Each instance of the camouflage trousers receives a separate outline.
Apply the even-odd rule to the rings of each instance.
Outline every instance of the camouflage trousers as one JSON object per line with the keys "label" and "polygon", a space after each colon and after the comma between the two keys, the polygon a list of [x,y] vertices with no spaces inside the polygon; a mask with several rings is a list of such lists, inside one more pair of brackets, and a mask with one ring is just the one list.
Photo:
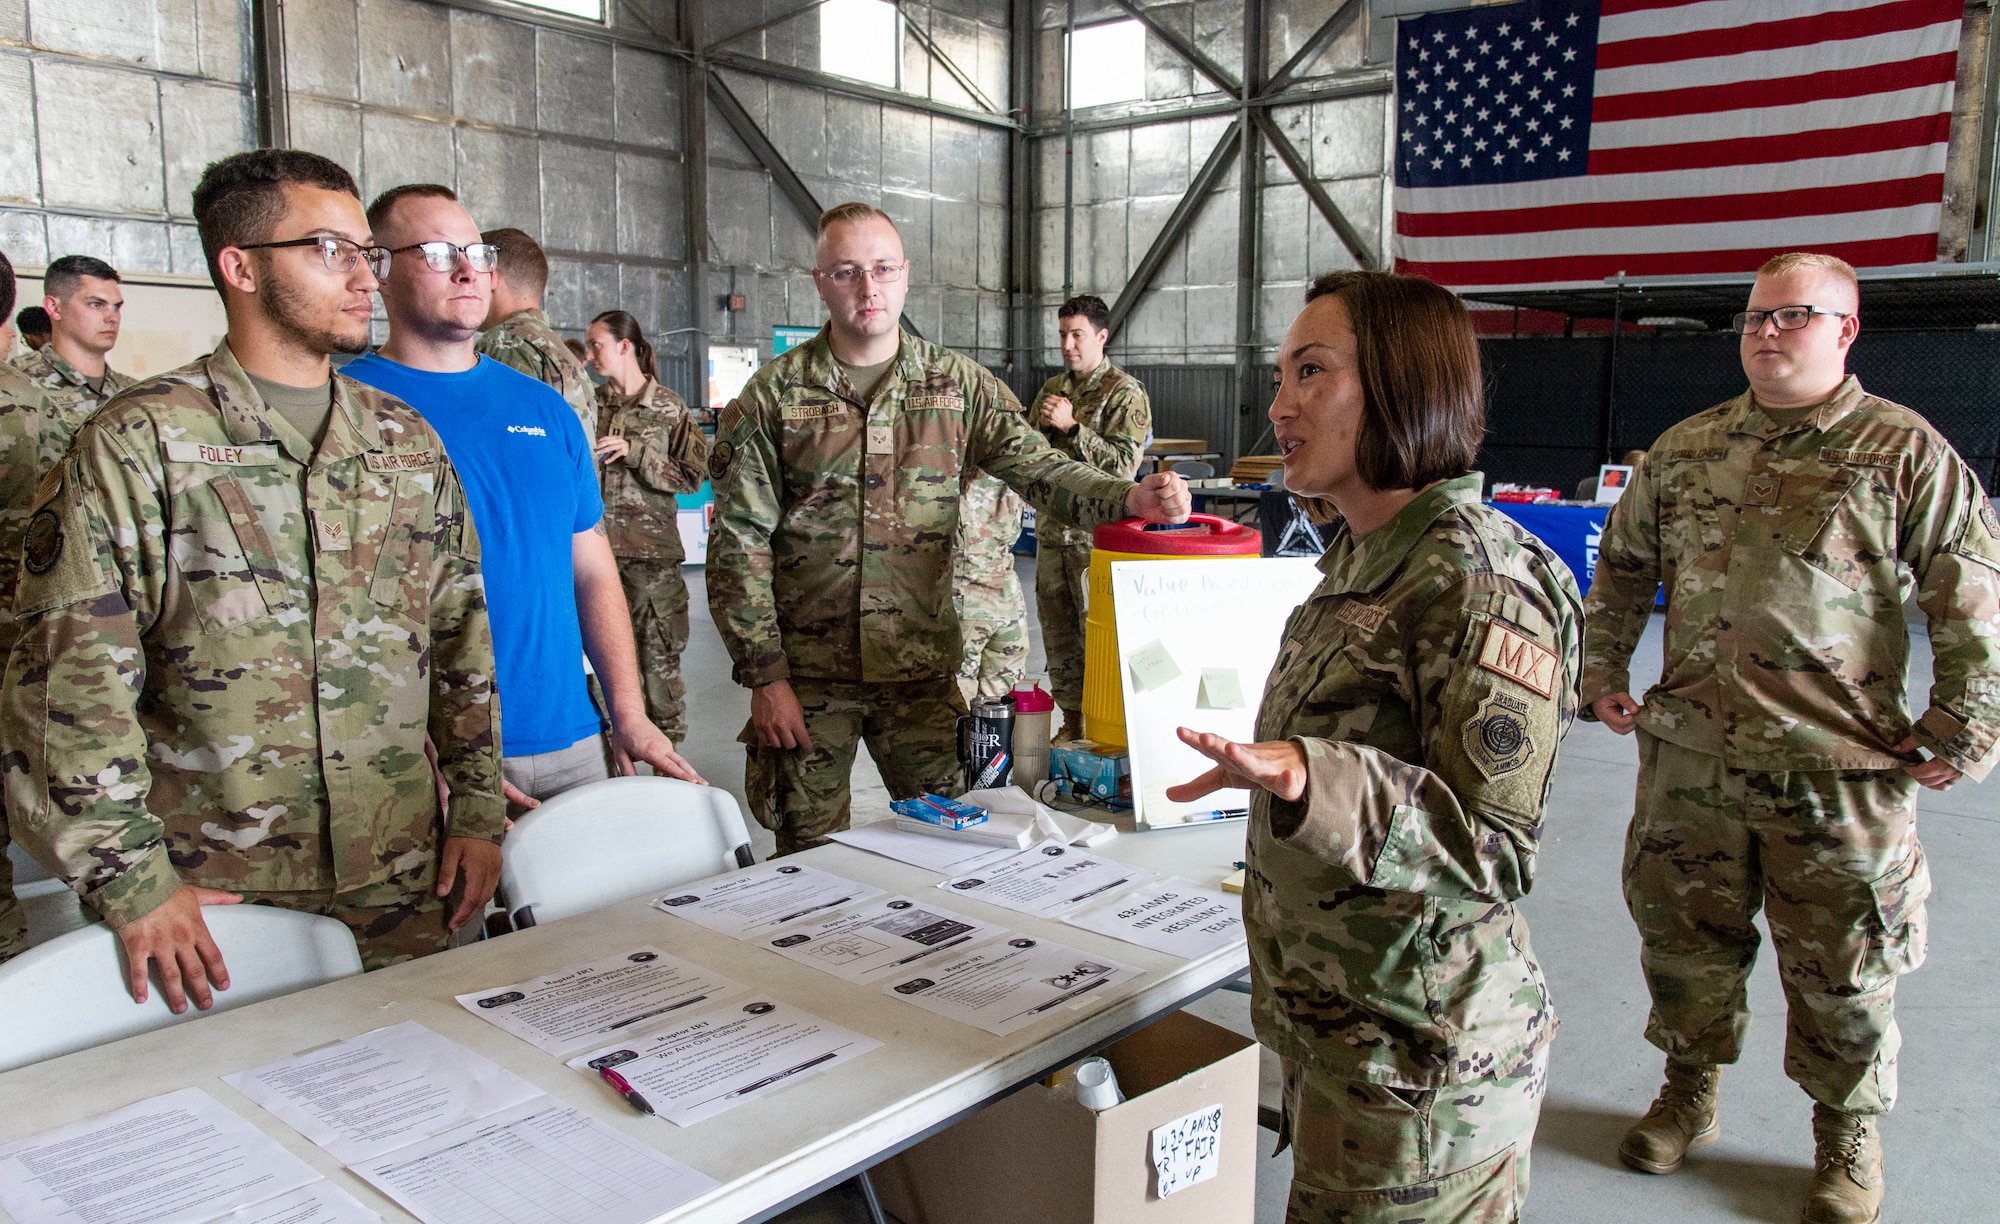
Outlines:
{"label": "camouflage trousers", "polygon": [[618,563],[621,581],[629,608],[648,718],[678,745],[686,740],[685,689],[679,662],[689,638],[689,594],[679,561],[641,558],[619,558]]}
{"label": "camouflage trousers", "polygon": [[850,777],[858,745],[865,743],[893,799],[925,793],[957,794],[962,789],[956,752],[957,718],[967,710],[954,678],[879,684],[792,677],[789,682],[801,704],[812,746],[809,750],[770,748],[756,744],[754,727],[746,725],[739,739],[747,748],[745,790],[754,818],[776,835],[776,854],[789,854],[823,844],[829,834],[850,827]]}
{"label": "camouflage trousers", "polygon": [[435,854],[421,866],[376,884],[340,894],[327,890],[242,892],[243,902],[332,917],[346,924],[355,936],[365,970],[371,971],[440,952],[450,946],[449,916],[458,903],[458,889],[448,899],[435,896],[437,861]]}
{"label": "camouflage trousers", "polygon": [[1319,1075],[1291,1059],[1284,1060],[1284,1118],[1294,1156],[1294,1172],[1286,1218],[1287,1224],[1517,1224],[1528,1192],[1531,1147],[1547,1082],[1547,1048],[1508,1073],[1439,1089],[1404,1089]]}
{"label": "camouflage trousers", "polygon": [[964,653],[957,683],[961,694],[968,702],[976,698],[997,699],[1004,696],[1026,677],[1026,662],[1029,648],[1025,604],[1019,582],[1010,565],[998,590],[984,584],[962,586],[954,597]]}
{"label": "camouflage trousers", "polygon": [[1925,955],[1930,874],[1915,831],[1916,782],[1900,771],[1748,772],[1728,767],[1720,757],[1689,750],[1641,732],[1637,802],[1623,861],[1624,894],[1642,938],[1641,962],[1653,1000],[1645,1036],[1674,1058],[1696,1063],[1733,1064],[1741,1053],[1750,1019],[1745,990],[1761,942],[1753,917],[1765,911],[1787,1004],[1786,1073],[1815,1100],[1832,1108],[1866,1114],[1886,1113],[1894,1103],[1900,1035],[1892,1007],[1897,976],[1919,967]]}
{"label": "camouflage trousers", "polygon": [[1069,544],[1038,536],[1036,574],[1037,607],[1053,697],[1065,714],[1065,726],[1075,716],[1074,734],[1082,735],[1081,716],[1085,689],[1086,625],[1090,565],[1093,550],[1089,543]]}
{"label": "camouflage trousers", "polygon": [[8,856],[9,836],[4,813],[0,811],[0,963],[27,949],[27,929],[25,912],[13,892],[13,868]]}

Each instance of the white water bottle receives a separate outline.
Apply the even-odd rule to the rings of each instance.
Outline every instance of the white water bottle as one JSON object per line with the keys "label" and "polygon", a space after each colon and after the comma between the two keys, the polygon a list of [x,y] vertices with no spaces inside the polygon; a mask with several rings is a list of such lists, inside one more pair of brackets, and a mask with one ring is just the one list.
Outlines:
{"label": "white water bottle", "polygon": [[1052,697],[1036,683],[1023,683],[1015,687],[1010,697],[1015,709],[1013,783],[1033,795],[1037,786],[1049,777],[1050,759],[1050,726],[1054,705]]}

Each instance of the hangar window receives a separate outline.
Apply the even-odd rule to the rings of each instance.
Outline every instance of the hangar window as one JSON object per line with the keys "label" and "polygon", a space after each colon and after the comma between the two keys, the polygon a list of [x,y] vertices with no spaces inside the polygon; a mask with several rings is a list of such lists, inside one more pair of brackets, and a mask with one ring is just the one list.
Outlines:
{"label": "hangar window", "polygon": [[1071,106],[1079,108],[1138,100],[1145,98],[1145,30],[1137,19],[1076,28],[1071,39],[1068,62]]}
{"label": "hangar window", "polygon": [[899,86],[902,42],[897,7],[886,0],[824,0],[819,9],[821,45],[820,66],[823,71],[891,88]]}
{"label": "hangar window", "polygon": [[604,0],[510,0],[515,4],[599,22],[604,20]]}

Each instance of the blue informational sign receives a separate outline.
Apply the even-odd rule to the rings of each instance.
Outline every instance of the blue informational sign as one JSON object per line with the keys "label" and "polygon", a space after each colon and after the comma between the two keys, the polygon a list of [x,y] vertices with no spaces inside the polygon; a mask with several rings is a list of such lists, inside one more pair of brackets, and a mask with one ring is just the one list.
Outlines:
{"label": "blue informational sign", "polygon": [[772,348],[773,356],[781,355],[811,340],[821,330],[817,327],[773,326]]}

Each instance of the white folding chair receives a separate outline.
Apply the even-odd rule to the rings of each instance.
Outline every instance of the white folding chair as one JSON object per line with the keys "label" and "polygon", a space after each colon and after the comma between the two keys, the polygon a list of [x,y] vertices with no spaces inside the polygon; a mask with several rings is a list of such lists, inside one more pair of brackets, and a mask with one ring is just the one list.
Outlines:
{"label": "white folding chair", "polygon": [[754,863],[748,831],[737,803],[726,790],[663,777],[636,776],[607,779],[563,792],[518,819],[504,840],[501,893],[514,927],[523,928],[588,911],[624,899]]}
{"label": "white folding chair", "polygon": [[0,966],[0,1072],[31,1063],[361,973],[361,959],[350,929],[335,919],[262,905],[206,906],[201,913],[226,962],[232,986],[214,993],[214,1007],[205,1012],[192,1008],[178,1017],[169,1010],[155,973],[145,1004],[134,1003],[127,988],[125,963],[113,930],[98,922],[31,948]]}
{"label": "white folding chair", "polygon": [[27,923],[27,939],[30,946],[38,945],[66,933],[83,928],[90,922],[77,895],[60,880],[54,878],[16,843],[8,846],[8,856],[13,866],[14,894],[22,909]]}

